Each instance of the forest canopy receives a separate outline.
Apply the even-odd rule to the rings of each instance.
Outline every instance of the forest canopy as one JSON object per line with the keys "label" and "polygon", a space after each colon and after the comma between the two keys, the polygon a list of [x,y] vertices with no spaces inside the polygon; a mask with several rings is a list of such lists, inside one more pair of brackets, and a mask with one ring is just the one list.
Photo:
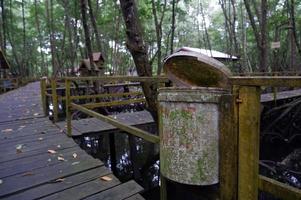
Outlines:
{"label": "forest canopy", "polygon": [[[301,1],[289,0],[196,0],[136,0],[137,14],[141,28],[141,32],[153,74],[161,73],[162,59],[180,47],[186,46],[220,51],[238,57],[240,61],[233,63],[229,63],[231,70],[238,73],[255,72],[290,71],[301,71]],[[8,59],[15,75],[35,77],[57,75],[69,75],[76,70],[82,59],[89,58],[89,51],[102,53],[105,61],[105,72],[117,75],[126,75],[135,68],[135,64],[126,44],[127,33],[119,0],[81,0],[77,1],[61,0],[0,0],[1,5],[0,30],[0,36],[1,48]],[[84,29],[84,20],[88,26]],[[91,47],[87,46],[88,39]]]}

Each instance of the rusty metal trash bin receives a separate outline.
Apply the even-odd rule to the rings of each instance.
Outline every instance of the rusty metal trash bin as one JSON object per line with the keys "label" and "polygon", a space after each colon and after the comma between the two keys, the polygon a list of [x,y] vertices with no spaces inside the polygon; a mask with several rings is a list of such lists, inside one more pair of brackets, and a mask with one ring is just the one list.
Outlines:
{"label": "rusty metal trash bin", "polygon": [[220,117],[219,106],[222,95],[229,94],[229,83],[228,78],[231,73],[222,63],[205,55],[194,52],[187,52],[186,50],[177,52],[165,59],[164,68],[166,74],[176,87],[168,88],[161,88],[158,93],[159,115],[160,149],[160,168],[162,176],[179,183],[194,185],[211,185],[219,182],[219,121]]}

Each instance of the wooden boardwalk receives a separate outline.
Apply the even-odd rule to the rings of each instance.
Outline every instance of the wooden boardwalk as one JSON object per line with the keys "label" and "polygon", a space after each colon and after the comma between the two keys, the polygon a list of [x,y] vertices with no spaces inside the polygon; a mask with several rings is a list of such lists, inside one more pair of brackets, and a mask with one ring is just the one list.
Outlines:
{"label": "wooden boardwalk", "polygon": [[7,93],[0,96],[0,148],[1,152],[0,157],[0,199],[14,199],[18,200],[35,199],[134,199],[144,199],[138,194],[143,188],[133,181],[122,183],[107,169],[101,161],[93,158],[80,148],[72,139],[65,136],[59,128],[43,116],[40,102],[39,83],[35,82],[16,90]]}
{"label": "wooden boardwalk", "polygon": [[[86,118],[88,119],[72,120],[72,136],[79,136],[87,134],[92,134],[102,132],[109,132],[116,131],[119,129],[107,123],[102,121],[95,118]],[[139,126],[141,127],[153,124],[154,122],[152,117],[150,113],[146,111],[139,111],[141,112],[127,113],[123,113],[115,115],[111,115],[111,117],[127,125],[135,126]],[[55,124],[66,133],[66,122],[62,121]]]}

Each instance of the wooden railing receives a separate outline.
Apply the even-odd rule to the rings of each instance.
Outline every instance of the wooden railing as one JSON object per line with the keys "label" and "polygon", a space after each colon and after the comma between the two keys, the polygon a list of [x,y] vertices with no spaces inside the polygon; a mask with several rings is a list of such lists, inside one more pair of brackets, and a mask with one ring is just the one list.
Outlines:
{"label": "wooden railing", "polygon": [[[77,100],[100,99],[110,99],[112,100],[103,102],[93,103],[88,103],[82,106],[90,109],[102,107],[110,107],[115,106],[126,105],[134,103],[144,103],[146,98],[142,98],[143,93],[139,91],[137,92],[129,92],[109,93],[105,93],[89,95],[79,95],[71,96],[71,100]],[[58,121],[59,108],[59,102],[66,101],[66,95],[59,94],[58,95],[59,91],[65,90],[65,79],[49,79],[43,78],[45,79],[41,79],[41,95],[44,114],[48,116],[47,110],[47,106],[48,98],[50,98],[53,106],[53,121],[56,122]],[[67,79],[71,82],[75,82],[80,81],[84,82],[89,81],[101,81],[102,83],[109,82],[109,83],[123,81],[135,81],[136,77],[87,77],[83,78],[75,77],[70,77]],[[140,83],[124,83],[120,84],[107,84],[103,85],[103,88],[109,88],[121,85],[125,86],[134,87],[140,86]],[[120,101],[114,100],[111,98],[120,98],[125,96],[134,97],[140,97],[138,98],[128,98],[130,99]],[[75,89],[75,87],[70,86],[70,89]],[[57,84],[60,83],[60,85]]]}
{"label": "wooden railing", "polygon": [[143,99],[133,99],[122,101],[101,102],[97,103],[92,103],[81,105],[72,102],[73,100],[78,99],[86,99],[100,97],[117,97],[127,95],[140,94],[139,92],[135,92],[115,94],[101,94],[97,95],[75,96],[71,96],[71,81],[101,81],[105,82],[120,81],[143,82],[152,82],[155,84],[164,83],[170,81],[165,77],[139,77],[121,76],[116,77],[93,77],[69,78],[65,78],[66,96],[66,109],[67,131],[67,135],[72,137],[71,114],[71,109],[78,110],[88,115],[108,123],[128,133],[138,137],[142,138],[147,141],[154,143],[159,143],[159,137],[145,131],[139,129],[135,127],[124,124],[110,117],[98,113],[89,109],[93,108],[107,106],[122,105],[139,102],[146,101]]}
{"label": "wooden railing", "polygon": [[18,88],[21,82],[20,83],[20,78],[1,78],[0,81],[0,93],[3,92],[5,92],[9,90]]}
{"label": "wooden railing", "polygon": [[281,76],[274,77],[258,76],[256,77],[231,77],[230,81],[232,85],[232,92],[233,98],[228,102],[232,101],[233,110],[223,117],[228,119],[228,123],[223,123],[224,130],[228,130],[221,135],[220,154],[221,152],[220,169],[220,189],[221,199],[231,200],[235,199],[242,200],[251,200],[258,199],[258,191],[260,190],[269,193],[278,198],[292,200],[301,199],[301,191],[295,188],[272,179],[259,175],[259,146],[260,124],[260,87],[301,87],[301,76]]}
{"label": "wooden railing", "polygon": [[[261,175],[259,175],[259,158],[260,114],[260,101],[261,87],[301,87],[301,76],[278,76],[274,77],[260,76],[243,76],[232,76],[230,80],[232,90],[230,96],[223,98],[221,107],[222,117],[220,127],[222,133],[220,136],[220,199],[225,200],[253,200],[258,199],[259,190],[265,192],[269,193],[278,198],[290,200],[297,200],[301,199],[301,190]],[[71,109],[78,110],[88,115],[109,123],[118,128],[152,143],[158,143],[160,139],[155,135],[128,125],[123,124],[107,116],[102,115],[91,110],[89,108],[96,106],[104,106],[102,104],[81,105],[71,102],[76,99],[93,98],[99,97],[101,95],[71,96],[71,81],[84,80],[104,80],[117,80],[147,82],[147,81],[156,82],[169,82],[165,77],[157,77],[153,78],[147,77],[112,77],[108,78],[92,77],[84,78],[65,78],[66,93],[67,135],[72,136],[71,119]],[[161,198],[166,200],[166,180],[161,177]],[[43,81],[40,83],[45,89]]]}

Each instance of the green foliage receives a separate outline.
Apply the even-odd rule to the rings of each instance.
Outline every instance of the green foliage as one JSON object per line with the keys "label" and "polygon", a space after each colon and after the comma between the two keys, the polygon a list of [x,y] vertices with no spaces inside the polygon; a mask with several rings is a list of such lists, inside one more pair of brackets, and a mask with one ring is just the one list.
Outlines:
{"label": "green foliage", "polygon": [[[21,73],[22,67],[26,67],[26,75],[30,76],[51,75],[52,56],[55,55],[62,74],[78,65],[82,59],[86,57],[84,37],[82,27],[79,1],[57,0],[38,0],[24,1],[25,39],[24,37],[22,9],[22,0],[4,0],[4,7],[7,18],[0,20],[5,22],[6,40],[6,52],[10,62],[16,72]],[[229,35],[225,27],[225,17],[217,1],[181,0],[176,2],[176,27],[174,43],[174,47],[189,46],[201,48],[208,48],[208,42],[206,38],[206,31],[208,32],[210,44],[212,49],[232,54],[233,52],[229,45]],[[96,1],[91,0],[99,34],[107,69],[120,74],[126,74],[129,68],[133,68],[134,64],[130,55],[126,48],[126,40],[123,19],[121,15],[119,1],[106,0]],[[245,60],[240,63],[249,63],[249,67],[245,67],[246,69],[256,70],[258,65],[258,50],[256,46],[256,40],[242,0],[236,2],[236,12],[237,18],[235,31],[239,48],[238,56]],[[136,0],[144,38],[149,50],[149,57],[153,64],[153,72],[157,70],[156,53],[157,49],[156,32],[151,0]],[[273,62],[274,50],[270,50],[270,43],[276,40],[275,36],[278,26],[290,20],[290,11],[289,6],[291,1],[285,0],[268,1],[268,41],[270,68],[273,68]],[[168,0],[164,11],[164,0],[155,0],[155,8],[159,17],[164,13],[162,25],[162,59],[169,54],[170,41],[172,9],[172,0]],[[288,29],[282,28],[278,39],[281,43],[281,48],[277,51],[284,69],[288,64],[290,57],[290,34]],[[295,1],[295,17],[297,41],[300,45],[301,25],[301,5]],[[92,47],[94,51],[99,51],[96,44],[96,37],[89,17],[88,22],[91,32]],[[50,33],[50,29],[54,35],[55,54],[51,54],[50,45]],[[48,2],[49,10],[53,16],[50,27],[46,13],[46,2]],[[200,6],[203,7],[205,18],[200,14]],[[296,56],[299,62],[301,56],[297,51]],[[242,35],[246,33],[246,40],[243,39]],[[50,9],[51,1],[54,5]],[[226,1],[228,7],[230,1]],[[244,58],[244,50],[246,55]]]}

